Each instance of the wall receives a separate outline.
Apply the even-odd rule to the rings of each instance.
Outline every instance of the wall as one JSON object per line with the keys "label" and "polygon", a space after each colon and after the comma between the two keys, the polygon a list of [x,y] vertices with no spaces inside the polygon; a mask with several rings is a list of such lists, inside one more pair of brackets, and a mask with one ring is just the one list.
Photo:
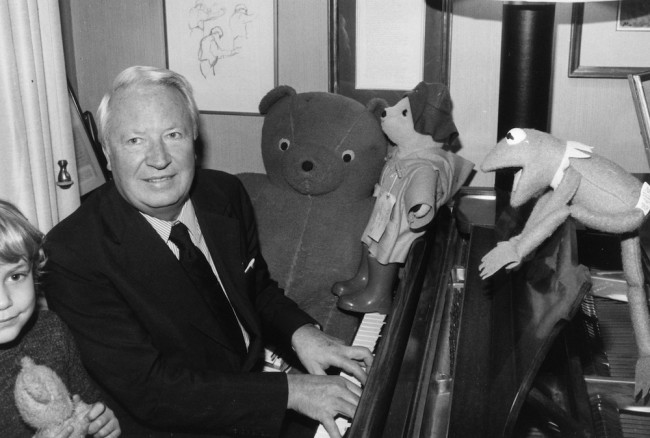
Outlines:
{"label": "wall", "polygon": [[[95,110],[102,95],[118,72],[129,65],[142,64],[165,66],[163,0],[61,0],[68,52],[75,55],[67,63],[78,88],[79,99],[84,110]],[[627,81],[619,79],[571,79],[567,78],[571,5],[557,5],[556,10],[556,29],[551,124],[551,132],[560,137],[583,142],[595,146],[597,152],[617,162],[630,172],[647,172],[648,168]],[[450,88],[454,104],[454,118],[459,129],[462,148],[460,154],[478,164],[496,141],[498,106],[502,3],[491,0],[454,0],[453,5]],[[278,66],[279,84],[291,85],[299,91],[328,91],[328,0],[278,0]],[[236,173],[246,171],[264,172],[259,146],[263,119],[259,116],[206,115],[202,116],[203,128],[202,135],[207,146],[203,165]],[[489,186],[493,184],[493,175],[478,172],[471,184],[475,186]]]}
{"label": "wall", "polygon": [[[60,0],[66,50],[68,75],[76,91],[83,110],[95,111],[103,95],[119,72],[130,65],[149,65],[165,67],[164,1],[160,0]],[[321,0],[278,0],[278,83],[292,86],[298,91],[328,91],[328,2]],[[206,167],[221,169],[235,173],[247,171],[264,172],[259,148],[263,118],[259,116],[244,116],[203,114],[201,135],[206,146],[202,165]]]}
{"label": "wall", "polygon": [[[594,147],[596,152],[623,166],[627,170],[634,173],[644,173],[650,171],[644,151],[642,139],[635,111],[631,92],[627,79],[600,79],[568,78],[571,5],[557,5],[556,10],[556,22],[557,28],[554,79],[552,99],[552,107],[551,132],[559,137],[579,141]],[[638,50],[650,50],[650,47],[637,47]]]}
{"label": "wall", "polygon": [[[501,17],[502,5],[495,1],[471,0],[455,0],[453,6],[450,87],[450,91],[454,105],[453,112],[455,122],[459,131],[459,136],[462,147],[459,154],[475,163],[477,169],[485,154],[496,143],[497,129],[501,35]],[[478,171],[470,183],[474,186],[494,186],[494,174],[485,174]]]}

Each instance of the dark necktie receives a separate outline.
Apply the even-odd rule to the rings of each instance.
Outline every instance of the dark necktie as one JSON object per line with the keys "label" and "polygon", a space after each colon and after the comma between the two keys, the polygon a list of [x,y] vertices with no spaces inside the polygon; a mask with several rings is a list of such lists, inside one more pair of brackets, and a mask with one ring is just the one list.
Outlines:
{"label": "dark necktie", "polygon": [[236,319],[235,313],[211,267],[201,250],[193,244],[186,226],[180,222],[173,225],[169,239],[179,248],[179,260],[182,266],[191,279],[195,286],[216,314],[219,324],[240,353],[245,355],[246,349],[241,329]]}

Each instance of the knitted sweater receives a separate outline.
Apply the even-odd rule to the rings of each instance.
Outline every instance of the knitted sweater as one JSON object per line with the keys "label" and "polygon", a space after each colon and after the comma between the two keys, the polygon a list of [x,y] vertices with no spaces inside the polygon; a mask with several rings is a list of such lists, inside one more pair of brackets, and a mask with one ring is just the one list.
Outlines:
{"label": "knitted sweater", "polygon": [[21,369],[20,363],[21,357],[30,356],[37,365],[45,365],[54,370],[66,385],[71,395],[79,394],[83,401],[89,404],[96,402],[99,394],[90,381],[82,364],[72,337],[67,328],[57,315],[47,309],[35,313],[18,338],[11,343],[0,345],[0,436],[15,438],[30,437],[34,436],[34,431],[22,421],[14,400],[14,387],[17,376]]}

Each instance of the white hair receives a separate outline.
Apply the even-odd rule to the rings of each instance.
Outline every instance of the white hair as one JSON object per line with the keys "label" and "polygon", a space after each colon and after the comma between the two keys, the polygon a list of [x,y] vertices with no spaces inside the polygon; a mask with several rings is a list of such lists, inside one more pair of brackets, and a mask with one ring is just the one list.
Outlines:
{"label": "white hair", "polygon": [[192,87],[185,77],[175,72],[165,69],[147,66],[132,66],[122,71],[115,79],[111,90],[105,94],[101,101],[97,111],[96,117],[98,125],[99,137],[103,145],[107,145],[108,136],[111,114],[110,103],[112,98],[119,90],[138,85],[158,85],[177,89],[181,94],[192,121],[194,138],[196,139],[198,135],[199,113],[193,95]]}

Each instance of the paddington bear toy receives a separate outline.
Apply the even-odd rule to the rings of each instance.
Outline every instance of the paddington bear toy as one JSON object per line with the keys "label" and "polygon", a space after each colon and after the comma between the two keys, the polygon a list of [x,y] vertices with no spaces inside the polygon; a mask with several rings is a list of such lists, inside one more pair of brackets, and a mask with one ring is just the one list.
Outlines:
{"label": "paddington bear toy", "polygon": [[365,313],[371,312],[388,313],[392,303],[392,294],[400,265],[404,263],[412,243],[418,236],[422,235],[440,207],[451,199],[468,177],[474,165],[456,154],[443,149],[444,145],[452,142],[458,134],[451,116],[451,99],[446,85],[421,82],[418,86],[392,107],[385,109],[381,116],[382,129],[394,145],[382,172],[379,183],[375,189],[376,200],[371,217],[362,235],[362,259],[355,276],[348,280],[335,283],[332,288],[332,294],[339,296],[338,307],[344,310]]}

